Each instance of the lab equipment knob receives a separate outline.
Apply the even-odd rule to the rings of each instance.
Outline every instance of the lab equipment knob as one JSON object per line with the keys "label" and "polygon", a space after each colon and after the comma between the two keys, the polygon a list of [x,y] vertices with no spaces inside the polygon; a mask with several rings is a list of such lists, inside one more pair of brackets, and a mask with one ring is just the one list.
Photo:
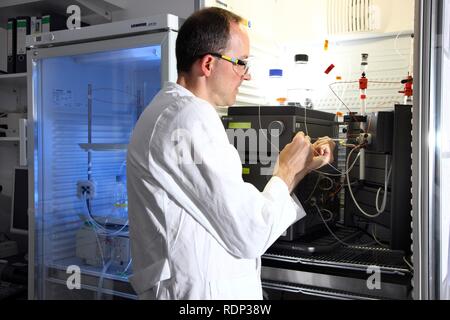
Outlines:
{"label": "lab equipment knob", "polygon": [[272,121],[269,125],[268,127],[269,135],[273,137],[278,137],[284,132],[285,126],[283,122],[281,121]]}

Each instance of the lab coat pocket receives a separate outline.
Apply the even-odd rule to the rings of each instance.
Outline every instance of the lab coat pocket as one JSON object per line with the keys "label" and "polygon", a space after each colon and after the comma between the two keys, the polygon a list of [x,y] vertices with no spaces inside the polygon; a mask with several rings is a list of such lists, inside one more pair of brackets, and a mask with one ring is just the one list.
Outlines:
{"label": "lab coat pocket", "polygon": [[260,279],[256,273],[252,274],[226,279],[224,278],[210,281],[211,298],[215,300],[262,300],[262,291]]}

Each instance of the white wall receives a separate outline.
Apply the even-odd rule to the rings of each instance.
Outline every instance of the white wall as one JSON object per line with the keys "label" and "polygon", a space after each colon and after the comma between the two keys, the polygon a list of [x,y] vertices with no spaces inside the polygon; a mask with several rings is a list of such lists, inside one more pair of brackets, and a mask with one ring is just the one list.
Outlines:
{"label": "white wall", "polygon": [[[315,108],[333,112],[345,109],[327,86],[336,81],[336,76],[341,76],[343,81],[357,81],[361,75],[360,64],[362,53],[369,53],[369,66],[367,74],[367,79],[390,82],[396,82],[407,77],[408,71],[412,72],[411,55],[413,49],[410,36],[413,29],[414,17],[414,0],[372,0],[375,12],[379,15],[377,29],[372,32],[329,35],[327,31],[327,6],[329,1],[344,1],[342,0],[308,0],[298,1],[286,0],[279,0],[283,16],[287,17],[297,15],[297,19],[290,18],[285,21],[296,21],[296,26],[279,28],[279,37],[285,41],[283,49],[283,59],[288,70],[293,70],[293,56],[297,53],[304,53],[309,55],[310,59],[311,73],[306,76],[309,83],[314,85]],[[401,84],[377,84],[373,83],[369,85],[367,105],[368,111],[384,110],[392,108],[394,103],[403,101],[403,96],[397,92],[403,88]],[[358,111],[360,106],[358,84],[343,84],[334,86],[336,92],[352,111]],[[296,84],[292,80],[296,76],[292,71],[289,75],[289,88],[295,88]],[[336,68],[328,75],[323,72],[332,62]],[[329,50],[324,52],[324,43],[325,39],[329,39]]]}
{"label": "white wall", "polygon": [[[292,43],[305,42],[322,41],[329,36],[327,33],[327,7],[331,1],[340,1],[344,2],[344,0],[276,0],[277,7],[273,14],[274,19],[277,19],[276,27],[277,37],[279,41]],[[393,33],[413,29],[414,5],[414,0],[371,0],[372,8],[371,12],[376,15],[374,23],[379,28],[374,32],[379,33]]]}
{"label": "white wall", "polygon": [[250,37],[253,42],[256,41],[258,44],[262,42],[266,45],[272,45],[277,41],[275,40],[278,34],[277,25],[279,23],[279,19],[274,14],[280,11],[279,0],[244,0],[246,1],[238,0],[205,0],[204,4],[206,7],[211,6],[215,6],[229,10],[239,15],[246,20],[250,22],[251,26],[249,30]]}
{"label": "white wall", "polygon": [[276,27],[278,41],[287,43],[310,42],[317,39],[325,39],[327,28],[327,23],[326,6],[327,0],[278,0],[277,10],[273,13],[273,17],[278,20]]}
{"label": "white wall", "polygon": [[380,7],[380,12],[383,16],[381,24],[381,31],[386,33],[391,32],[395,32],[407,30],[413,30],[414,22],[414,0],[375,0],[375,5]]}

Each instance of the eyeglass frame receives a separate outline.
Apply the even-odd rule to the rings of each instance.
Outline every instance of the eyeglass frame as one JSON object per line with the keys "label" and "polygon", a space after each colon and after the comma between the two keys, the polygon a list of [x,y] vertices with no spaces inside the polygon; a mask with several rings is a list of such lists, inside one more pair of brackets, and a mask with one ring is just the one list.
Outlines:
{"label": "eyeglass frame", "polygon": [[244,72],[241,76],[234,68],[232,69],[242,77],[250,73],[249,72],[250,66],[249,61],[245,61],[241,59],[237,58],[235,58],[225,55],[219,53],[209,52],[210,53],[205,53],[206,56],[208,54],[213,56],[224,60],[229,62],[233,64],[233,66],[238,66],[236,65],[244,66]]}

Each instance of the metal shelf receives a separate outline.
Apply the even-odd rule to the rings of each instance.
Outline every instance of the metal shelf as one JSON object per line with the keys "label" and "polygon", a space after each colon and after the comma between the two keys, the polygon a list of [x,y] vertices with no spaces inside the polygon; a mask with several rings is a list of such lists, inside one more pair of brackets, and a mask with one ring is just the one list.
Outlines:
{"label": "metal shelf", "polygon": [[[87,265],[80,259],[76,257],[72,257],[53,262],[47,265],[48,274],[45,280],[56,284],[66,285],[67,277],[67,267],[71,265],[76,265],[80,267],[82,276],[82,281],[81,288],[90,291],[96,292],[99,290],[104,294],[130,299],[137,299],[137,296],[128,280],[128,276],[132,275],[130,270],[123,274],[120,268],[111,266],[107,272],[103,273],[101,267]],[[103,285],[100,289],[98,285],[101,277],[103,280]]]}
{"label": "metal shelf", "polygon": [[13,7],[21,5],[29,4],[39,2],[39,0],[4,0],[0,2],[0,8],[6,8]]}
{"label": "metal shelf", "polygon": [[0,22],[10,17],[21,16],[31,16],[40,15],[48,13],[58,13],[64,16],[66,15],[66,10],[69,5],[77,5],[80,7],[82,14],[82,21],[84,21],[87,16],[94,14],[102,17],[107,21],[111,21],[111,15],[113,11],[124,10],[127,6],[127,2],[123,0],[57,0],[59,1],[52,0],[2,0],[0,3]]}
{"label": "metal shelf", "polygon": [[[39,3],[48,3],[52,4],[53,2],[53,6],[56,6],[59,1],[48,1],[42,0],[2,0],[0,3],[0,8],[7,8],[14,7],[22,5],[29,5]],[[91,2],[99,4],[102,3],[112,8],[123,9],[126,7],[126,1],[122,0],[91,0]],[[75,2],[79,2],[81,3],[85,1],[83,1],[75,0]]]}
{"label": "metal shelf", "polygon": [[296,294],[302,294],[306,296],[310,296],[315,297],[328,299],[349,300],[379,300],[383,298],[374,296],[364,295],[360,295],[353,293],[340,290],[335,290],[304,285],[285,283],[275,281],[263,280],[262,283],[262,287],[266,289],[272,289],[278,291],[282,291],[291,293]]}
{"label": "metal shelf", "polygon": [[[126,293],[115,290],[104,288],[99,289],[98,286],[81,284],[81,289],[88,290],[88,291],[97,292],[100,290],[102,294],[110,295],[111,296],[115,296],[131,300],[136,300],[138,299],[137,295],[133,294]],[[54,277],[49,277],[45,279],[47,282],[56,284],[64,286],[68,286],[65,279],[52,278]]]}
{"label": "metal shelf", "polygon": [[[86,265],[81,259],[74,257],[68,258],[60,260],[49,265],[49,267],[60,270],[66,271],[67,267],[71,265],[75,265],[80,266],[81,270],[83,274],[98,277],[102,276],[102,268],[88,265]],[[111,267],[108,272],[103,275],[105,279],[109,279],[122,282],[128,282],[127,278],[130,274],[130,272],[126,273],[127,274],[122,274],[121,270],[113,267]]]}
{"label": "metal shelf", "polygon": [[18,142],[21,140],[17,137],[0,137],[0,142]]}
{"label": "metal shelf", "polygon": [[87,143],[83,143],[78,145],[85,151],[126,151],[127,149],[128,144],[116,144],[96,143],[90,143],[92,144]]}
{"label": "metal shelf", "polygon": [[12,74],[1,74],[0,77],[0,86],[20,86],[25,87],[27,84],[27,73],[16,73]]}
{"label": "metal shelf", "polygon": [[264,262],[261,271],[261,277],[263,282],[274,282],[279,284],[273,289],[290,292],[294,294],[300,293],[308,295],[309,289],[315,288],[324,293],[324,291],[345,293],[340,298],[346,297],[353,299],[363,296],[381,299],[409,299],[411,290],[411,276],[389,275],[383,274],[379,279],[380,283],[379,290],[374,290],[368,286],[368,281],[370,274],[366,273],[369,269],[363,271],[353,272],[347,269],[338,271],[329,269],[295,267],[284,264],[276,263],[268,264]]}
{"label": "metal shelf", "polygon": [[269,249],[262,258],[265,259],[279,261],[289,263],[296,263],[320,267],[328,267],[366,272],[367,267],[374,266],[379,267],[381,272],[389,274],[408,275],[411,271],[403,260],[402,252],[375,248],[351,247],[341,247],[327,254],[313,254],[297,252],[293,250],[285,250]]}
{"label": "metal shelf", "polygon": [[19,145],[19,162],[21,166],[27,166],[27,149],[26,151],[27,143],[27,138],[26,134],[27,130],[27,119],[20,119],[19,122],[19,136],[17,137],[2,137],[0,138],[0,142],[12,142],[16,143],[16,141]]}

